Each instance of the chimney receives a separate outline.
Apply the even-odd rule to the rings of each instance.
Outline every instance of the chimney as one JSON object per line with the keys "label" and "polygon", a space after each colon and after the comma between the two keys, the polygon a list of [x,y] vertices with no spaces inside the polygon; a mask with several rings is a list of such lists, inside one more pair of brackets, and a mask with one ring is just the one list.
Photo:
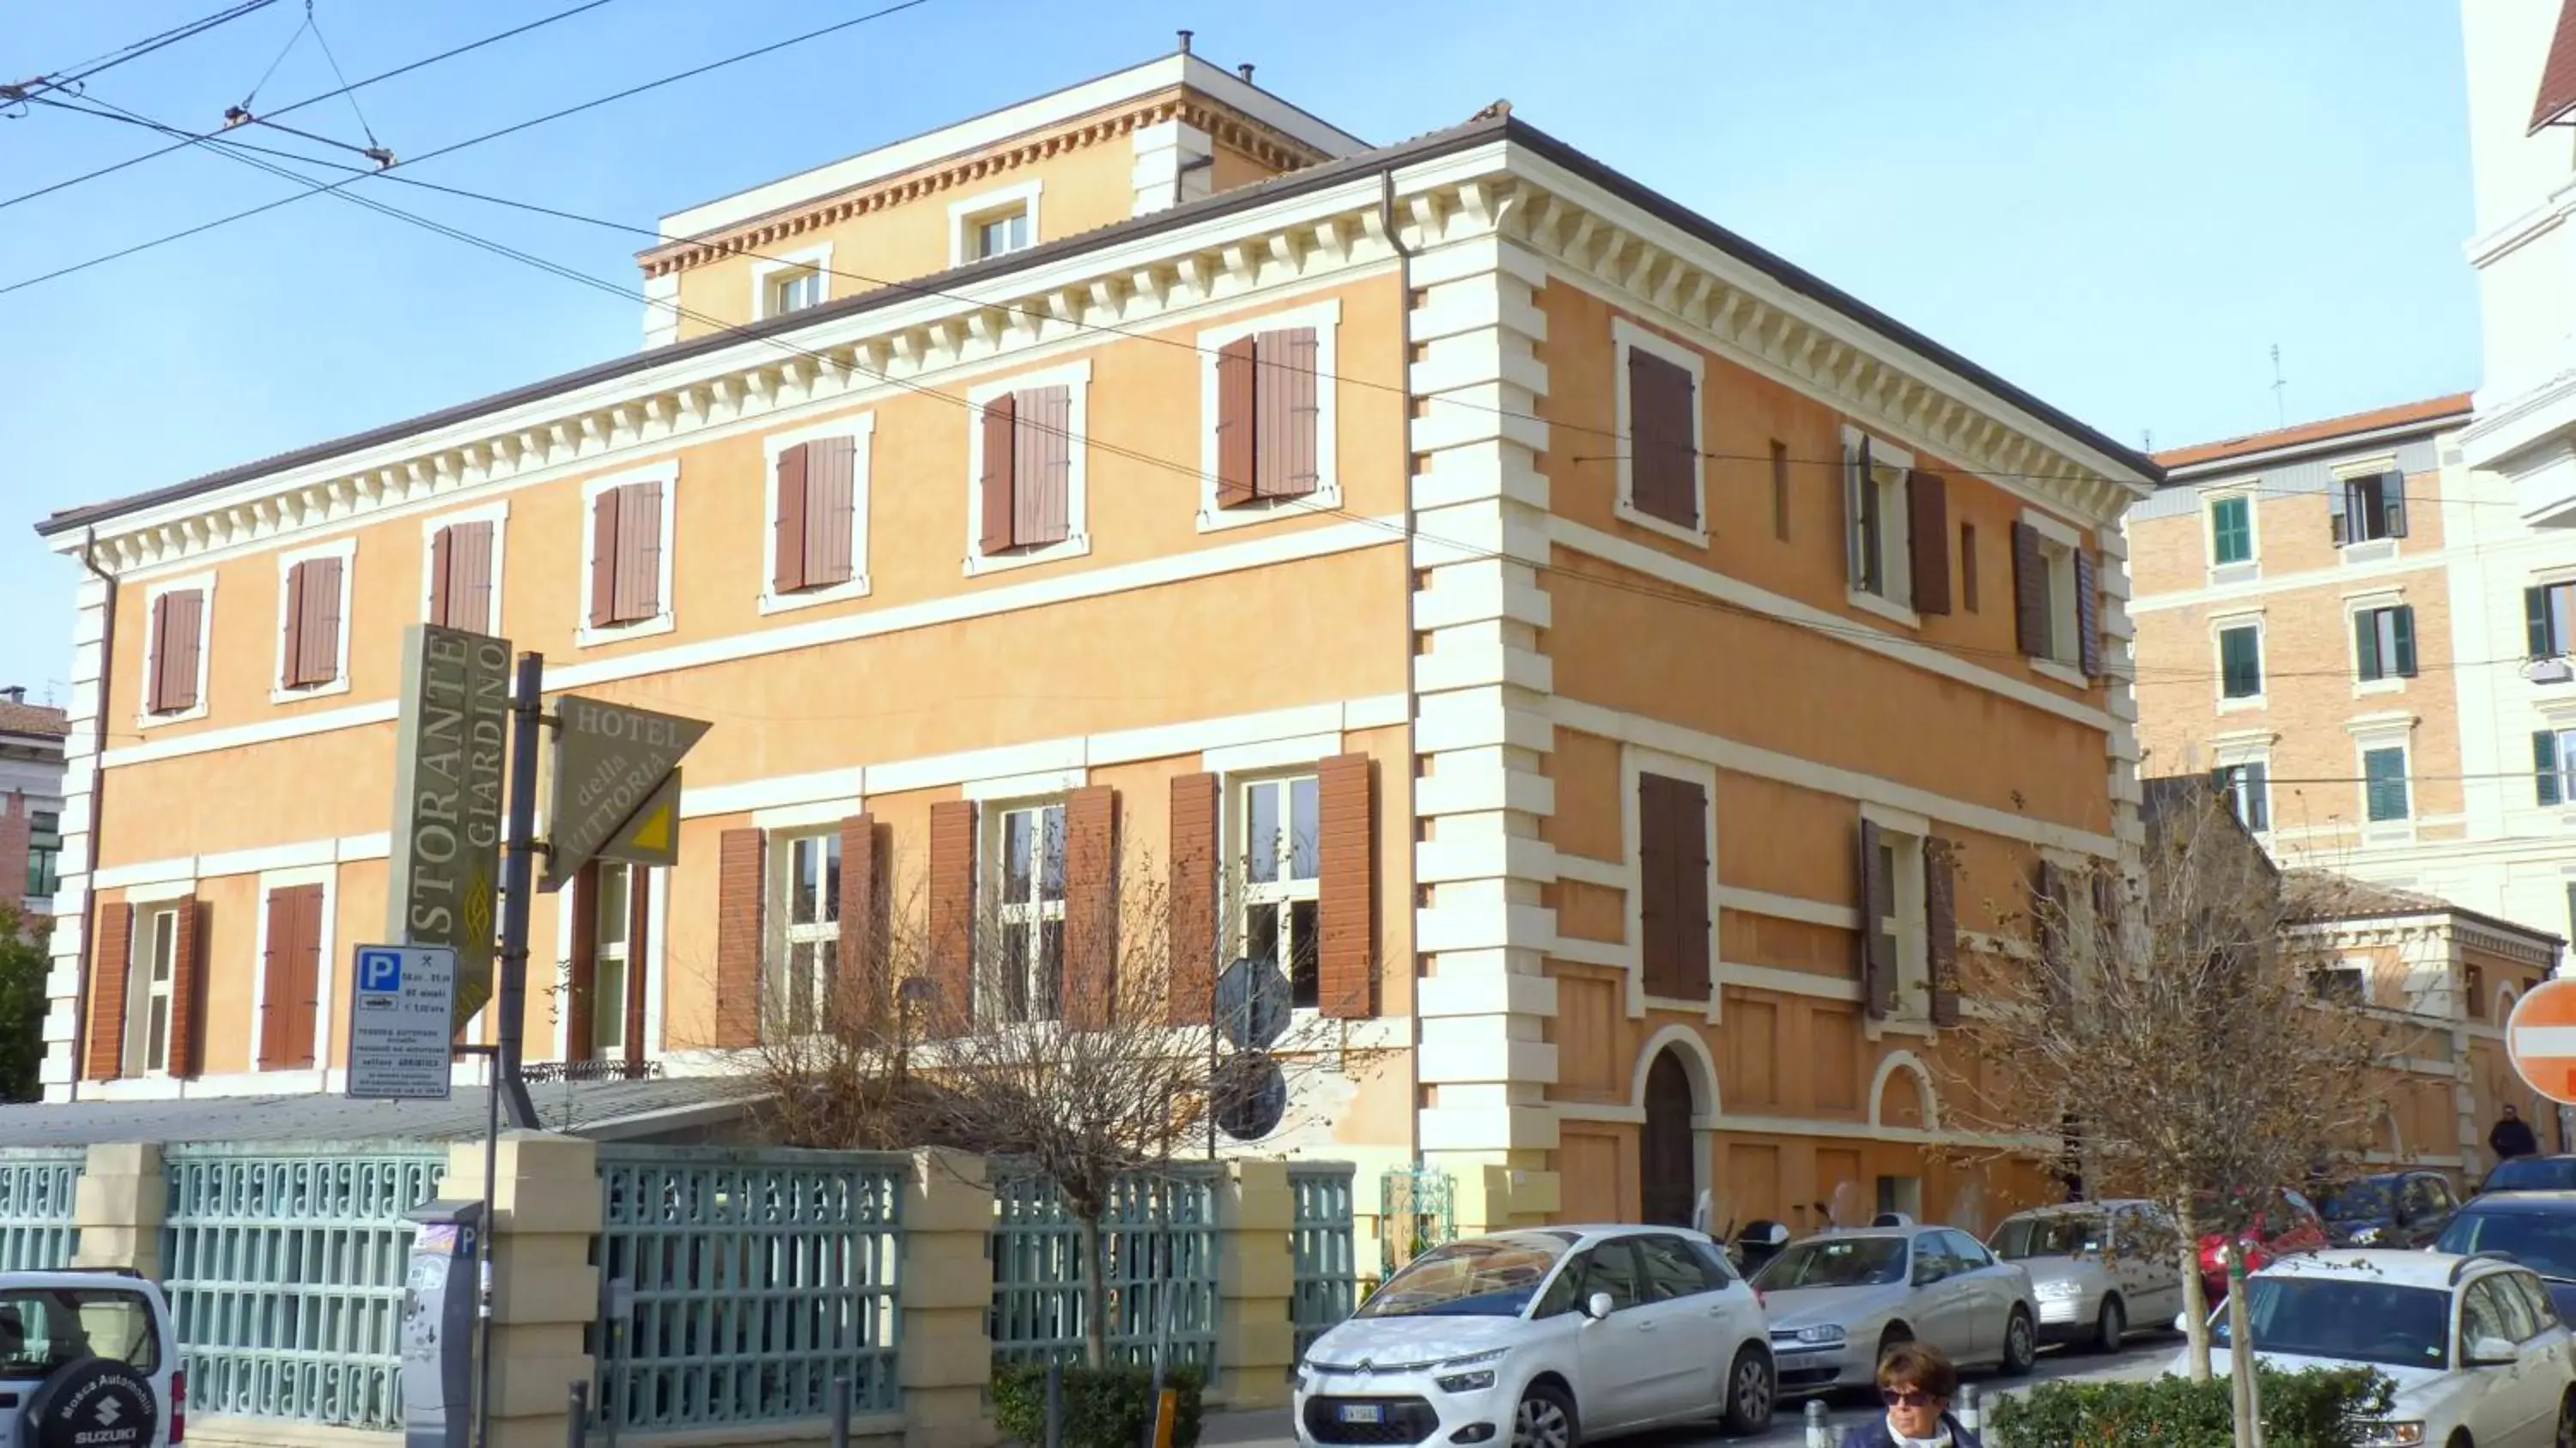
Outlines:
{"label": "chimney", "polygon": [[1177,32],[1178,38],[1178,52],[1183,55],[1191,54],[1192,46],[1193,31],[1186,29],[1182,29]]}
{"label": "chimney", "polygon": [[1241,79],[1248,84],[1253,81],[1254,67],[1252,63],[1243,63],[1238,66],[1238,72]]}
{"label": "chimney", "polygon": [[0,686],[0,701],[15,704],[25,703],[26,689],[23,685]]}

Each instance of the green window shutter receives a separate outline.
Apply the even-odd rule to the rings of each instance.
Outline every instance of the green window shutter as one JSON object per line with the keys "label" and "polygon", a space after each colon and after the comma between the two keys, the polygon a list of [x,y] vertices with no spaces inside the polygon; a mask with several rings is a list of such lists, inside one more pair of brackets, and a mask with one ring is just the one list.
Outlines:
{"label": "green window shutter", "polygon": [[2258,630],[2250,627],[2224,629],[2220,635],[2224,696],[2231,698],[2251,697],[2263,692]]}
{"label": "green window shutter", "polygon": [[2532,735],[2534,773],[2536,801],[2540,806],[2557,806],[2563,802],[2557,735],[2551,730],[2539,730]]}
{"label": "green window shutter", "polygon": [[2548,588],[2539,586],[2525,588],[2527,641],[2528,657],[2534,660],[2550,658],[2556,651],[2552,635]]}
{"label": "green window shutter", "polygon": [[2383,677],[2385,669],[2379,646],[2378,610],[2360,610],[2353,615],[2358,678],[2365,682],[2378,680]]}
{"label": "green window shutter", "polygon": [[2403,605],[2390,610],[2393,660],[2393,671],[2401,677],[2415,677],[2418,671],[2413,622],[2413,609],[2411,605]]}
{"label": "green window shutter", "polygon": [[2216,563],[2222,566],[2247,562],[2251,556],[2250,500],[2240,497],[2220,500],[2212,505],[2213,554]]}
{"label": "green window shutter", "polygon": [[2366,816],[2372,823],[2402,820],[2408,817],[2408,805],[2404,750],[2399,748],[2371,749],[2364,754],[2366,800]]}

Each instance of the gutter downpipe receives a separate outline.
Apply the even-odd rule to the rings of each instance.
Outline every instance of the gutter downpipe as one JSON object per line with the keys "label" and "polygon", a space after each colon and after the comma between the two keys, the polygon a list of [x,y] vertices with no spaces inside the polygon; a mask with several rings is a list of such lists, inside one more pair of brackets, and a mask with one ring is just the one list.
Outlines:
{"label": "gutter downpipe", "polygon": [[[1418,766],[1418,657],[1412,613],[1415,591],[1414,538],[1417,524],[1410,430],[1415,401],[1410,379],[1412,342],[1412,252],[1402,240],[1395,204],[1394,167],[1381,171],[1380,219],[1382,228],[1399,261],[1398,395],[1401,411],[1397,435],[1400,452],[1398,478],[1403,490],[1401,565],[1403,569],[1403,654],[1405,662],[1405,719],[1407,734],[1407,804],[1410,811]],[[1422,1165],[1420,1052],[1422,1032],[1419,998],[1419,949],[1408,949],[1408,984],[1411,1048],[1408,1052],[1408,1128],[1411,1166],[1418,1184]],[[1412,940],[1413,861],[1407,859],[1408,942]]]}
{"label": "gutter downpipe", "polygon": [[101,652],[95,708],[84,869],[83,927],[66,1100],[78,1100],[88,1034],[90,993],[95,954],[97,909],[94,884],[103,810],[104,748],[115,653],[118,579],[98,567],[95,558],[95,525],[86,528],[80,558],[85,569],[103,585]]}

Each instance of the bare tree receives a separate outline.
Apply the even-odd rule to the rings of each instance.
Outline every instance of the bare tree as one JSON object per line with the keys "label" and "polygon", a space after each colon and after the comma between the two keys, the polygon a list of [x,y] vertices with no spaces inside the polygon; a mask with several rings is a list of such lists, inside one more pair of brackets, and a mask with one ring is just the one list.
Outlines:
{"label": "bare tree", "polygon": [[[2028,903],[1998,914],[2025,947],[1975,957],[1961,986],[1971,1004],[1959,1029],[1954,1116],[1977,1132],[2024,1143],[2046,1140],[2091,1197],[2138,1196],[2164,1203],[2180,1230],[2171,1244],[2183,1270],[2192,1377],[2208,1380],[2210,1346],[2197,1245],[2205,1233],[2225,1234],[2232,1283],[2243,1280],[2245,1233],[2277,1192],[2342,1170],[2371,1144],[2391,1061],[2409,1048],[2402,1016],[2356,1008],[2322,988],[2329,936],[2312,926],[2314,897],[2292,889],[2228,810],[2223,796],[2195,781],[2151,785],[2148,838],[2138,870],[2040,868]],[[2250,1443],[2257,1412],[2242,1292],[2229,1293],[2240,1444]]]}

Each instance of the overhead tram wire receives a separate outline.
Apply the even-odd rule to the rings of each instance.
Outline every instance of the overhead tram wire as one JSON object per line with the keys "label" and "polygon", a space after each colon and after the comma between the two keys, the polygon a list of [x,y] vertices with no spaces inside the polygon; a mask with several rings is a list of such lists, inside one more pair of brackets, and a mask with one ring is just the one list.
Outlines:
{"label": "overhead tram wire", "polygon": [[[242,153],[247,149],[223,138],[191,138],[181,144],[201,145],[245,164],[306,186],[307,190],[285,201],[326,191],[349,202],[628,301],[661,307],[722,332],[759,341],[809,360],[826,361],[826,356],[776,336],[752,333],[748,328],[649,297],[640,292],[444,223],[350,193],[343,188],[367,176],[386,173],[356,170],[336,162],[307,157],[294,158],[307,163],[356,172],[335,182],[324,183]],[[1881,630],[1857,623],[1846,626],[1789,620],[1759,609],[1702,594],[1632,584],[1623,580],[1542,563],[1530,563],[1533,571],[1600,587],[1761,621],[1807,628],[1815,632],[1883,646],[1895,637]],[[1326,507],[1300,501],[1294,510],[1313,516],[1338,516],[1350,521],[1455,550],[1466,555],[1481,556],[1483,551],[1473,546],[1353,512],[1346,506]],[[1197,466],[1062,429],[1062,435],[1085,446],[1204,482],[1207,475]],[[909,379],[899,379],[880,372],[873,374],[881,382],[980,413],[983,408],[967,399]],[[70,106],[64,108],[124,121],[172,135],[186,133],[117,106],[114,114]],[[2027,656],[2016,650],[1985,649],[1956,644],[1939,646],[1940,651],[1956,655],[1980,655],[2024,663]],[[448,191],[478,200],[497,200],[431,183],[414,182],[434,190]],[[2162,678],[2142,680],[2137,675],[2113,676],[2128,682],[2166,682]],[[2217,677],[2216,670],[2195,676],[2204,680]],[[1128,335],[1123,329],[1099,328]],[[460,149],[466,142],[443,150]],[[575,215],[566,219],[589,220]],[[2288,677],[2283,672],[2268,677]],[[531,121],[513,129],[538,123]]]}
{"label": "overhead tram wire", "polygon": [[[311,96],[265,113],[261,119],[275,118],[452,59],[610,4],[615,0],[586,0],[565,9],[367,77],[338,89]],[[91,171],[0,200],[0,210],[93,180],[183,149],[201,139],[222,134],[222,128],[200,134],[181,133],[185,139]]]}
{"label": "overhead tram wire", "polygon": [[226,9],[106,52],[60,71],[46,72],[16,84],[0,84],[0,103],[33,100],[56,91],[72,90],[89,78],[244,17],[273,4],[277,0],[242,0]]}

